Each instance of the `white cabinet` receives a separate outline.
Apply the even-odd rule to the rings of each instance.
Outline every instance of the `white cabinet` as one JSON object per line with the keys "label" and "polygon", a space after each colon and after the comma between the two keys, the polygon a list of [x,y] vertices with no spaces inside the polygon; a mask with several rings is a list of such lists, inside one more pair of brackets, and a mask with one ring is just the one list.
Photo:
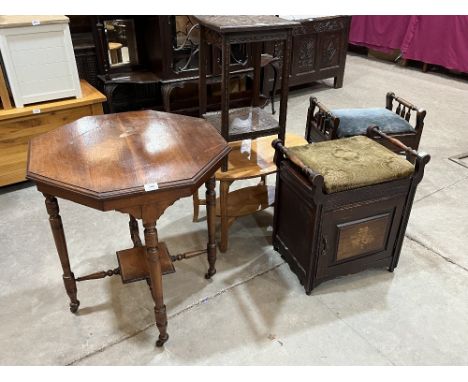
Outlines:
{"label": "white cabinet", "polygon": [[27,104],[69,97],[81,98],[81,91],[75,58],[68,25],[69,19],[64,16],[0,16],[0,49],[7,77],[16,107],[22,107]]}

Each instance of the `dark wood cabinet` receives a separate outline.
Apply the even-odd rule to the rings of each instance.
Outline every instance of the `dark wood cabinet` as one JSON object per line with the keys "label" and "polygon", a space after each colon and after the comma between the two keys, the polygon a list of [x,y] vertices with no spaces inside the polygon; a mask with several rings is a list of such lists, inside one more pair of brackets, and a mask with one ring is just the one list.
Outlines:
{"label": "dark wood cabinet", "polygon": [[[186,114],[198,115],[198,59],[199,27],[192,16],[148,15],[137,16],[131,15],[103,15],[99,16],[70,16],[72,37],[76,41],[75,52],[80,76],[95,84],[105,93],[108,99],[106,112],[114,112],[150,108]],[[251,82],[248,77],[251,64],[250,46],[246,44],[238,44],[232,48],[231,63],[231,70],[244,69],[244,73],[233,78],[230,87],[233,103],[242,106],[250,97]],[[210,110],[220,109],[220,77],[210,79],[208,106]],[[218,76],[221,72],[221,55],[218,49],[212,48],[207,56],[209,76]]]}
{"label": "dark wood cabinet", "polygon": [[[293,28],[292,59],[289,82],[289,87],[308,84],[312,82],[328,78],[334,78],[334,87],[339,88],[343,86],[343,81],[347,51],[350,20],[350,16],[331,16],[308,19],[296,20],[301,24]],[[265,44],[264,51],[273,55],[281,58],[281,48],[279,42]],[[266,95],[272,88],[273,84],[273,74],[270,69],[266,74],[266,78],[263,91]]]}
{"label": "dark wood cabinet", "polygon": [[[198,116],[198,62],[199,28],[194,17],[186,15],[140,15],[102,15],[98,16],[70,16],[70,25],[80,77],[85,79],[106,93],[108,100],[107,111],[123,111],[150,108]],[[346,55],[350,16],[334,16],[303,20],[293,29],[292,60],[289,82],[290,86],[302,85],[326,78],[335,77],[335,87],[342,87]],[[230,85],[231,108],[249,105],[252,89],[252,48],[249,43],[232,44],[230,70],[242,72],[232,78]],[[207,54],[207,74],[213,78],[209,79],[207,110],[220,110],[221,50],[211,46]],[[268,96],[273,88],[274,73],[271,66],[265,68],[262,93]],[[282,46],[280,42],[268,42],[263,45],[263,52],[281,58]]]}

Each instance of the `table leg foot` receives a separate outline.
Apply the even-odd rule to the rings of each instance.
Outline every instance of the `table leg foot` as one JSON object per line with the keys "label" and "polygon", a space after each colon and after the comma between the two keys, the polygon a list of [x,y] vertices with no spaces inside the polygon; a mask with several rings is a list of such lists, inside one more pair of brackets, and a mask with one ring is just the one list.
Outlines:
{"label": "table leg foot", "polygon": [[71,302],[69,306],[72,313],[76,313],[78,310],[80,303],[79,299],[78,301],[77,299],[76,302]]}
{"label": "table leg foot", "polygon": [[212,279],[210,278],[216,274],[216,269],[212,269],[212,270],[209,269],[207,273],[205,275],[205,279]]}
{"label": "table leg foot", "polygon": [[167,333],[166,335],[163,339],[161,336],[160,334],[158,341],[157,339],[156,343],[157,348],[158,347],[162,347],[167,340],[169,339],[169,335]]}
{"label": "table leg foot", "polygon": [[159,347],[163,346],[164,343],[168,340],[169,336],[167,332],[167,321],[166,306],[164,305],[160,308],[156,308],[156,306],[154,310],[156,319],[156,325],[160,333],[157,341],[156,342],[156,346]]}

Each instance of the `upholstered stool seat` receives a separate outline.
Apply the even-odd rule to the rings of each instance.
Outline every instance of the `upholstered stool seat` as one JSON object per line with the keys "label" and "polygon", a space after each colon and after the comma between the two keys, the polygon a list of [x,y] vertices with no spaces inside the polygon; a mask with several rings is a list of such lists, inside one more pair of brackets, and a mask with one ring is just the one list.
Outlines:
{"label": "upholstered stool seat", "polygon": [[[331,140],[360,135],[366,135],[368,126],[379,126],[381,131],[399,140],[405,145],[417,150],[421,138],[426,111],[399,97],[396,97],[394,93],[386,93],[386,108],[360,108],[338,109],[329,109],[315,98],[311,96],[307,117],[305,137],[309,143]],[[378,139],[379,142],[398,153],[399,148],[390,144],[386,140]],[[396,101],[397,105],[395,109],[392,102]]]}
{"label": "upholstered stool seat", "polygon": [[[421,154],[374,128],[368,128],[368,135],[332,140],[296,147],[286,148],[279,139],[275,141],[277,173],[273,233],[273,246],[287,262],[304,286],[306,293],[325,280],[373,267],[387,267],[392,272],[397,265],[417,186],[423,177],[424,169],[430,158],[428,154]],[[378,138],[406,153],[406,159],[373,140]]]}
{"label": "upholstered stool seat", "polygon": [[381,131],[388,134],[407,133],[415,133],[416,131],[406,120],[393,112],[385,108],[353,108],[349,109],[335,109],[331,110],[332,114],[341,120],[337,130],[338,138],[348,137],[360,135],[366,135],[367,129],[370,126],[379,126]]}
{"label": "upholstered stool seat", "polygon": [[289,149],[290,153],[295,155],[308,167],[314,172],[323,176],[324,180],[324,192],[333,193],[409,177],[414,172],[414,166],[406,160],[366,136],[354,137],[293,147]]}

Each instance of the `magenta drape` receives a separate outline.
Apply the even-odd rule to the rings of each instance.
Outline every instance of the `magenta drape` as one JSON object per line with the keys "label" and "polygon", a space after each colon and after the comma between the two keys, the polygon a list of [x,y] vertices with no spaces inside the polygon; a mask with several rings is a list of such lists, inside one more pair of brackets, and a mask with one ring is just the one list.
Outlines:
{"label": "magenta drape", "polygon": [[413,31],[408,31],[401,48],[404,58],[421,61],[426,63],[440,65],[446,68],[457,70],[463,72],[468,72],[468,16],[418,16],[414,22]]}
{"label": "magenta drape", "polygon": [[349,38],[349,43],[356,45],[365,46],[371,49],[384,52],[388,52],[394,49],[400,49],[402,43],[404,39],[412,18],[412,16],[352,16]]}
{"label": "magenta drape", "polygon": [[463,72],[468,72],[468,16],[353,16],[350,29],[349,42],[352,44],[365,46],[379,51],[388,52],[394,49],[400,49],[404,58],[421,61],[425,63],[434,64]]}

